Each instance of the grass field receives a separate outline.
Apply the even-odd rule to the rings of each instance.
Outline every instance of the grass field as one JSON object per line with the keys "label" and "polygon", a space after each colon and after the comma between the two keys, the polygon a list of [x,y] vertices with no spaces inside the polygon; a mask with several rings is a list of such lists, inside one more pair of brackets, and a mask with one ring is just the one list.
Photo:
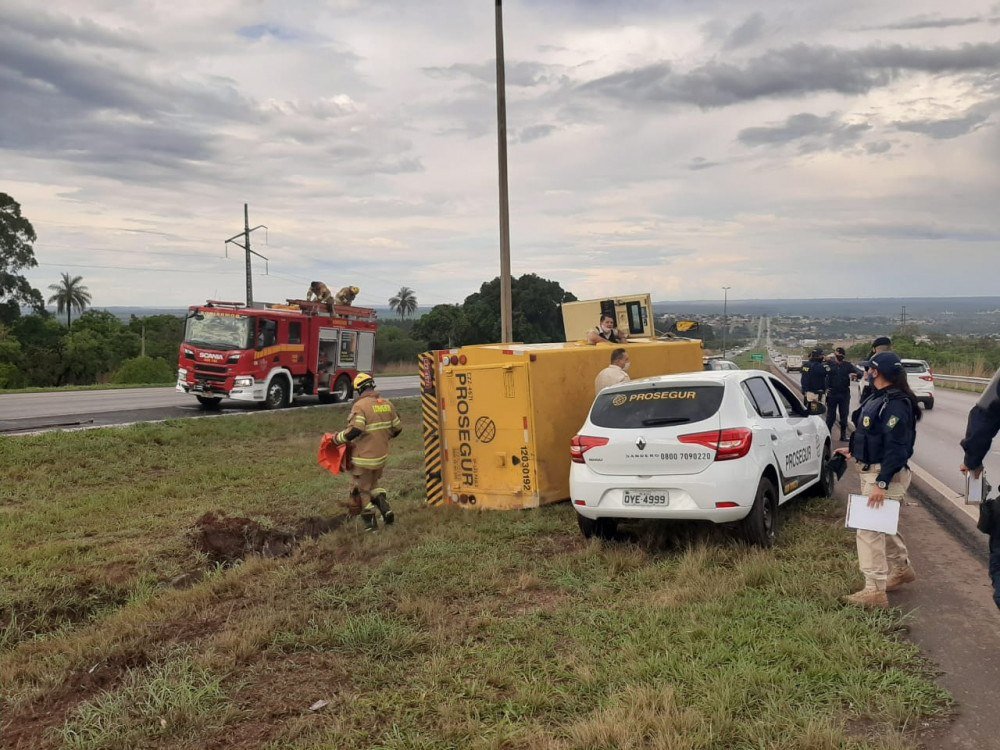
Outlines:
{"label": "grass field", "polygon": [[315,539],[303,536],[284,557],[249,556],[242,564],[221,565],[195,549],[197,521],[209,510],[244,517],[273,532],[307,528],[309,517],[334,515],[346,483],[318,469],[314,452],[321,432],[340,426],[346,413],[339,407],[277,413],[253,419],[210,419],[9,439],[0,444],[3,479],[0,493],[0,747],[27,748],[476,748],[551,750],[614,748],[915,748],[915,727],[948,711],[948,701],[903,633],[898,613],[864,613],[838,605],[837,598],[858,583],[853,545],[834,501],[808,501],[788,510],[779,546],[769,552],[748,548],[715,529],[639,529],[637,542],[602,545],[581,540],[569,505],[505,514],[423,508],[417,401],[400,401],[405,426],[385,475],[399,515],[396,525],[365,537],[352,522]]}
{"label": "grass field", "polygon": [[113,384],[107,383],[103,384],[81,385],[50,387],[33,387],[14,389],[0,389],[0,395],[38,393],[78,391],[111,390],[133,389],[140,388],[159,388],[176,385],[175,380],[164,383],[138,384]]}

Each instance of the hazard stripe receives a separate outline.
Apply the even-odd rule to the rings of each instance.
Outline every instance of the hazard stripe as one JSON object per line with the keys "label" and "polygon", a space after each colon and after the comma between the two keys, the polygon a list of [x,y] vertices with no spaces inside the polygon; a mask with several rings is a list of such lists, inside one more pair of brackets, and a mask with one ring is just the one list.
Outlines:
{"label": "hazard stripe", "polygon": [[[438,505],[444,503],[440,426],[440,414],[436,397],[434,393],[423,392],[421,397],[422,429],[425,457],[425,479],[426,499],[427,505]],[[418,364],[422,383],[434,382],[435,377],[435,357],[433,352],[427,352],[418,356]]]}

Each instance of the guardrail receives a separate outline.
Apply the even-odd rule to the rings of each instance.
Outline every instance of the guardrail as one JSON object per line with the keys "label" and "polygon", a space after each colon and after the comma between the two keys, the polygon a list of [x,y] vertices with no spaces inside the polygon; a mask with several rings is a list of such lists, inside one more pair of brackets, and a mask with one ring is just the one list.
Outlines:
{"label": "guardrail", "polygon": [[983,386],[984,387],[991,382],[991,378],[985,378],[966,376],[961,376],[945,375],[934,373],[933,377],[935,381],[941,381],[945,383],[954,383]]}

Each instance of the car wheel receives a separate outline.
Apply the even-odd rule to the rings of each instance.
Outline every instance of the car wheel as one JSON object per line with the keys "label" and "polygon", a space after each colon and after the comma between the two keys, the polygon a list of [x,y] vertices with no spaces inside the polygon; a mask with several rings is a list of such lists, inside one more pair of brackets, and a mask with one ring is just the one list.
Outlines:
{"label": "car wheel", "polygon": [[830,444],[826,443],[822,453],[822,463],[818,482],[811,487],[809,494],[813,497],[829,497],[833,494],[835,483],[835,479],[833,471],[829,468],[829,462],[831,458]]}
{"label": "car wheel", "polygon": [[289,403],[289,395],[287,383],[284,377],[276,376],[272,380],[267,389],[266,397],[263,405],[265,409],[278,409],[287,407]]}
{"label": "car wheel", "polygon": [[932,397],[924,400],[924,405],[926,410],[932,410],[934,406],[934,398]]}
{"label": "car wheel", "polygon": [[198,395],[196,397],[200,405],[207,410],[216,410],[220,407],[221,399],[220,397],[209,397]]}
{"label": "car wheel", "polygon": [[766,548],[773,546],[777,535],[778,520],[777,515],[778,508],[776,487],[768,478],[762,477],[759,484],[751,511],[742,523],[743,534],[748,542],[754,545]]}
{"label": "car wheel", "polygon": [[609,518],[589,519],[577,513],[577,518],[579,527],[583,536],[588,539],[595,537],[605,541],[610,541],[616,539],[618,520],[613,518]]}

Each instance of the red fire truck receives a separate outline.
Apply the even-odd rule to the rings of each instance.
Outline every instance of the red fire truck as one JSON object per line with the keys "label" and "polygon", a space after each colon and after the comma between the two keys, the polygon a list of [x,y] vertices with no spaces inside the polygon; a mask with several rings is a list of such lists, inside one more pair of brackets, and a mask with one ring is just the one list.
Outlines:
{"label": "red fire truck", "polygon": [[184,340],[180,347],[176,390],[195,395],[204,408],[217,408],[223,398],[260,402],[267,408],[283,408],[298,396],[317,395],[321,402],[345,401],[351,397],[353,379],[360,372],[372,372],[377,324],[375,311],[368,308],[329,305],[289,299],[287,304],[261,304],[248,307],[240,303],[209,300],[203,305],[190,306],[187,317]]}

